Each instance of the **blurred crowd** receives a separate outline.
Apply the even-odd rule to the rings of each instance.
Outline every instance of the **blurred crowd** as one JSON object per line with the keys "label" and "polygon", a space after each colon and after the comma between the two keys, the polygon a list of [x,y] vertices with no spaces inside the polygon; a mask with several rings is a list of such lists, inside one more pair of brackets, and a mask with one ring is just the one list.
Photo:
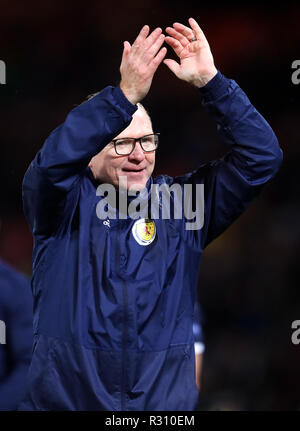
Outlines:
{"label": "blurred crowd", "polygon": [[[7,85],[0,85],[0,158],[1,204],[0,257],[27,275],[31,275],[32,238],[22,211],[21,182],[27,167],[51,130],[61,123],[69,111],[89,94],[120,82],[119,67],[124,40],[133,41],[143,24],[165,27],[175,21],[186,23],[190,15],[198,20],[209,41],[217,67],[224,75],[237,81],[255,106],[273,127],[284,153],[284,161],[279,173],[245,214],[219,238],[208,247],[203,256],[199,281],[199,296],[205,317],[204,329],[206,342],[203,370],[203,381],[199,405],[199,410],[294,410],[300,408],[299,386],[300,382],[300,347],[291,343],[291,322],[300,318],[298,282],[299,278],[300,230],[299,216],[300,194],[297,189],[300,179],[300,133],[299,129],[300,85],[293,85],[291,79],[293,61],[300,58],[300,28],[300,5],[292,2],[271,7],[264,3],[245,2],[242,7],[220,4],[183,6],[181,2],[152,0],[148,3],[87,1],[11,2],[3,0],[1,4],[0,29],[0,57],[7,65]],[[221,157],[228,149],[220,145],[215,125],[202,108],[197,90],[175,79],[165,65],[161,65],[154,79],[151,92],[143,102],[153,118],[154,132],[161,132],[161,143],[157,156],[156,174],[165,173],[172,176],[193,170],[202,162]],[[176,58],[170,51],[168,57]]]}

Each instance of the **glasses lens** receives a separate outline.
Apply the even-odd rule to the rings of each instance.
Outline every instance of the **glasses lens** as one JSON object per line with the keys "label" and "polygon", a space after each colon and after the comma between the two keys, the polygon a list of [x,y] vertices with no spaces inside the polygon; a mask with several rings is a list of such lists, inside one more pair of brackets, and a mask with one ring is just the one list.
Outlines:
{"label": "glasses lens", "polygon": [[156,135],[150,135],[143,137],[141,141],[143,150],[146,151],[153,151],[157,148],[158,142],[158,136]]}
{"label": "glasses lens", "polygon": [[133,139],[127,138],[129,139],[121,139],[115,142],[115,146],[117,154],[121,155],[125,155],[130,154],[133,148],[134,143],[134,139]]}

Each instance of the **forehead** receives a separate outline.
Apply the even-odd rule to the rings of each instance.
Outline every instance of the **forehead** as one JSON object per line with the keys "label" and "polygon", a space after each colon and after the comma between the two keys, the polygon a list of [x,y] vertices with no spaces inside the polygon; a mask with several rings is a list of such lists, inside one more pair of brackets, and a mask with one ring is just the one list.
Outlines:
{"label": "forehead", "polygon": [[131,122],[128,127],[124,130],[117,136],[114,138],[117,139],[127,137],[133,137],[137,138],[145,135],[153,133],[152,125],[149,117],[145,110],[139,107],[137,111],[133,114],[133,117]]}

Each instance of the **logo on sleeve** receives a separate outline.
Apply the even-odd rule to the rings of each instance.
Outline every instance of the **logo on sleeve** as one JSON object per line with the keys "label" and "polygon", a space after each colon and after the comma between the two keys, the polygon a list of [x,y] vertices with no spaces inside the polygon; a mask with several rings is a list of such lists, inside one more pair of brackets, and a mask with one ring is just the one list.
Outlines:
{"label": "logo on sleeve", "polygon": [[156,236],[156,226],[154,221],[150,219],[146,219],[142,218],[144,219],[138,219],[134,224],[132,228],[132,233],[134,237],[135,240],[141,245],[146,246],[152,243]]}

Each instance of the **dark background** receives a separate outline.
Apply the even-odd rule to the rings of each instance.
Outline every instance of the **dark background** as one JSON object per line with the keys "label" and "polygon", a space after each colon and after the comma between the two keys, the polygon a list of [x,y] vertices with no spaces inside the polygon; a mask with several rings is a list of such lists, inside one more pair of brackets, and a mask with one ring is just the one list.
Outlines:
{"label": "dark background", "polygon": [[[269,410],[300,409],[300,347],[291,343],[291,322],[300,318],[299,268],[300,236],[299,210],[300,156],[300,85],[292,85],[292,61],[300,58],[300,4],[282,1],[282,6],[264,2],[257,5],[253,2],[234,3],[220,2],[147,1],[35,1],[20,2],[0,0],[0,58],[7,64],[7,85],[0,85],[0,152],[1,209],[0,256],[23,272],[31,274],[32,238],[22,212],[21,184],[26,168],[49,133],[63,121],[68,112],[88,95],[105,87],[119,84],[119,69],[124,39],[133,42],[142,25],[166,27],[176,21],[186,24],[190,15],[199,22],[211,46],[216,66],[225,76],[236,80],[274,129],[284,153],[284,162],[278,174],[244,215],[204,252],[199,281],[199,294],[205,317],[206,347],[200,409]],[[176,78],[165,65],[161,65],[153,81],[151,92],[143,102],[152,115],[155,131],[161,132],[161,145],[158,153],[155,173],[180,174],[193,170],[202,162],[220,157],[227,150],[218,140],[215,125],[201,107],[199,95],[194,88]]]}

